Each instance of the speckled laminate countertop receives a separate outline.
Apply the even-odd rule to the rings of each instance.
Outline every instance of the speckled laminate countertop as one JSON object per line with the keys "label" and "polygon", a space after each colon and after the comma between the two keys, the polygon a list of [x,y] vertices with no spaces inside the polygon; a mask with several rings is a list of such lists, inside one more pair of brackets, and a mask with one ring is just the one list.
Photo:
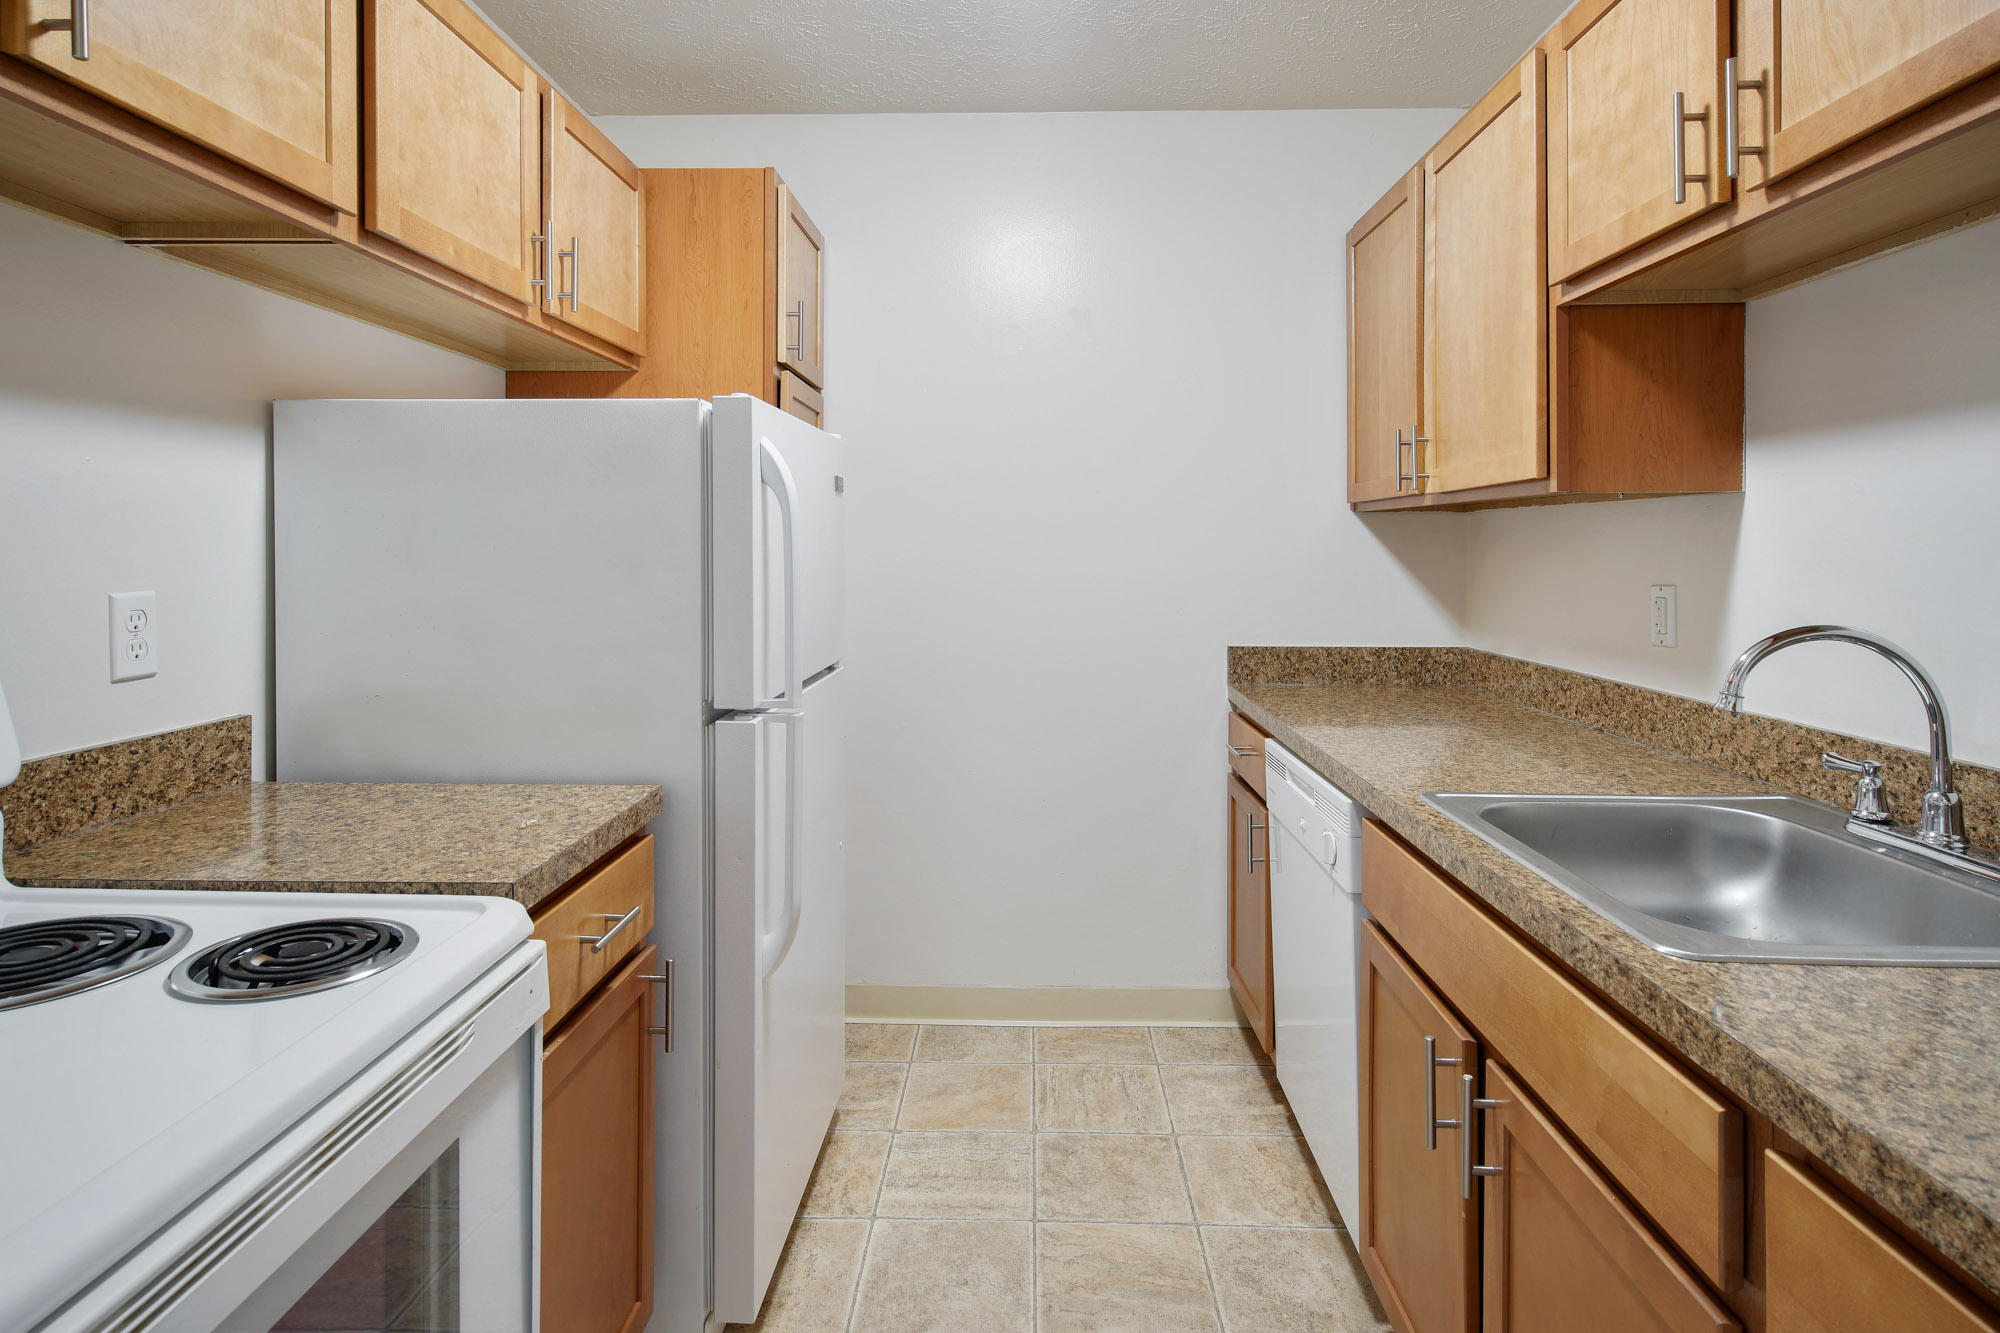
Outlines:
{"label": "speckled laminate countertop", "polygon": [[1698,963],[1662,956],[1424,803],[1420,793],[1439,790],[1622,794],[1752,793],[1774,790],[1740,775],[1550,716],[1469,687],[1395,685],[1243,685],[1230,688],[1230,699],[1291,750],[1749,1106],[1763,1114],[1987,1286],[2000,1291],[2000,988],[2000,969],[1869,967]]}
{"label": "speckled laminate countertop", "polygon": [[6,857],[7,876],[24,885],[115,888],[475,894],[513,898],[530,908],[642,828],[661,812],[663,796],[657,785],[491,785],[285,782],[236,784],[171,806],[85,830]]}

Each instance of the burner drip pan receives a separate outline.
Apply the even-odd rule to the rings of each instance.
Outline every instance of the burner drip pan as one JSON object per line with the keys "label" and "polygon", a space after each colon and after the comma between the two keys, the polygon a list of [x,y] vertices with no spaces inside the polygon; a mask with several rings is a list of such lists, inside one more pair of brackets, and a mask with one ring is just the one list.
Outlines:
{"label": "burner drip pan", "polygon": [[181,922],[158,918],[131,916],[96,916],[50,919],[0,928],[0,1009],[33,1004],[84,991],[133,974],[167,958],[189,939],[191,929]]}
{"label": "burner drip pan", "polygon": [[413,951],[418,936],[411,927],[370,919],[323,919],[286,923],[241,935],[199,952],[173,971],[168,989],[185,999],[222,1002],[265,1000],[315,992],[356,981],[403,961]]}

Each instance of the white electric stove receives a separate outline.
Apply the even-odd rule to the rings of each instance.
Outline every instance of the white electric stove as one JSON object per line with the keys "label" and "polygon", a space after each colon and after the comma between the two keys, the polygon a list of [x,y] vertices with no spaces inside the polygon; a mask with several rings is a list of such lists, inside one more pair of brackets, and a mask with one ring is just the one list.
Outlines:
{"label": "white electric stove", "polygon": [[[441,1333],[532,1333],[536,1326],[541,1018],[548,992],[544,951],[519,904],[497,898],[19,888],[0,877],[0,1270],[0,1330],[141,1333],[330,1329]],[[0,694],[0,786],[14,778],[19,754]]]}

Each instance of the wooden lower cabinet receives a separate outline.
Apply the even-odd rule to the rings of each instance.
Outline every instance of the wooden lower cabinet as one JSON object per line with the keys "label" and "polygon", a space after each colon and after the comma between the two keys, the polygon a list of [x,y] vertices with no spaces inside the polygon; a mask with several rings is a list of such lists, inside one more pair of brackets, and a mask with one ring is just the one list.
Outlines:
{"label": "wooden lower cabinet", "polygon": [[1497,1063],[1486,1064],[1485,1093],[1483,1165],[1497,1173],[1484,1178],[1483,1326],[1487,1333],[1602,1333],[1607,1330],[1658,1330],[1662,1333],[1737,1333],[1742,1327],[1687,1271],[1517,1079]]}
{"label": "wooden lower cabinet", "polygon": [[1228,779],[1228,972],[1232,991],[1264,1049],[1271,1052],[1275,1046],[1269,870],[1269,812],[1263,800],[1232,772]]}
{"label": "wooden lower cabinet", "polygon": [[1475,1203],[1461,1195],[1457,1130],[1435,1130],[1429,1121],[1457,1117],[1459,1072],[1477,1068],[1478,1042],[1373,923],[1364,924],[1362,962],[1360,1115],[1362,1212],[1357,1245],[1367,1273],[1400,1333],[1470,1333],[1478,1323],[1478,1215]]}
{"label": "wooden lower cabinet", "polygon": [[543,1064],[541,1325],[547,1333],[635,1333],[646,1325],[653,1308],[654,1061],[656,1036],[650,1031],[652,976],[659,968],[656,948],[645,946],[547,1039]]}

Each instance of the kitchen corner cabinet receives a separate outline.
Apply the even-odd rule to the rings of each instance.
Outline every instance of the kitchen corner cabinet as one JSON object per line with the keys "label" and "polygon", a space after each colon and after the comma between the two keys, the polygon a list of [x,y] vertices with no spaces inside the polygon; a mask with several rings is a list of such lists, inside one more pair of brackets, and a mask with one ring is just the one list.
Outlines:
{"label": "kitchen corner cabinet", "polygon": [[[653,1308],[654,1138],[654,1062],[661,1031],[671,1027],[671,995],[665,1024],[653,1024],[654,987],[663,975],[657,950],[642,940],[651,923],[654,878],[653,839],[643,835],[619,849],[535,908],[532,933],[548,946],[550,997],[543,1056],[541,1327],[566,1333],[635,1333],[644,1328]],[[671,987],[671,963],[663,973]]]}
{"label": "kitchen corner cabinet", "polygon": [[[359,198],[357,21],[354,0],[304,0],[280,6],[247,0],[58,0],[5,0],[0,5],[0,49],[326,205],[353,214]],[[80,18],[82,33],[69,27]]]}
{"label": "kitchen corner cabinet", "polygon": [[638,347],[645,361],[633,372],[516,372],[508,376],[509,397],[703,397],[745,392],[821,425],[826,390],[823,303],[825,248],[821,234],[789,187],[772,168],[739,169],[646,169],[639,172],[644,194],[646,285],[645,318]]}
{"label": "kitchen corner cabinet", "polygon": [[[1482,508],[1565,500],[1737,491],[1742,486],[1743,311],[1730,302],[1616,306],[1562,306],[1545,280],[1549,168],[1544,159],[1542,51],[1523,60],[1438,143],[1413,175],[1398,182],[1349,234],[1350,347],[1349,500],[1359,510]],[[1421,220],[1421,267],[1409,254]]]}
{"label": "kitchen corner cabinet", "polygon": [[364,0],[365,227],[525,305],[534,298],[533,282],[542,276],[536,238],[541,231],[541,103],[538,81],[522,58],[462,0]]}
{"label": "kitchen corner cabinet", "polygon": [[1726,201],[1731,194],[1721,135],[1722,80],[1730,45],[1730,0],[1583,0],[1543,39],[1549,86],[1548,147],[1549,280],[1564,279]]}

